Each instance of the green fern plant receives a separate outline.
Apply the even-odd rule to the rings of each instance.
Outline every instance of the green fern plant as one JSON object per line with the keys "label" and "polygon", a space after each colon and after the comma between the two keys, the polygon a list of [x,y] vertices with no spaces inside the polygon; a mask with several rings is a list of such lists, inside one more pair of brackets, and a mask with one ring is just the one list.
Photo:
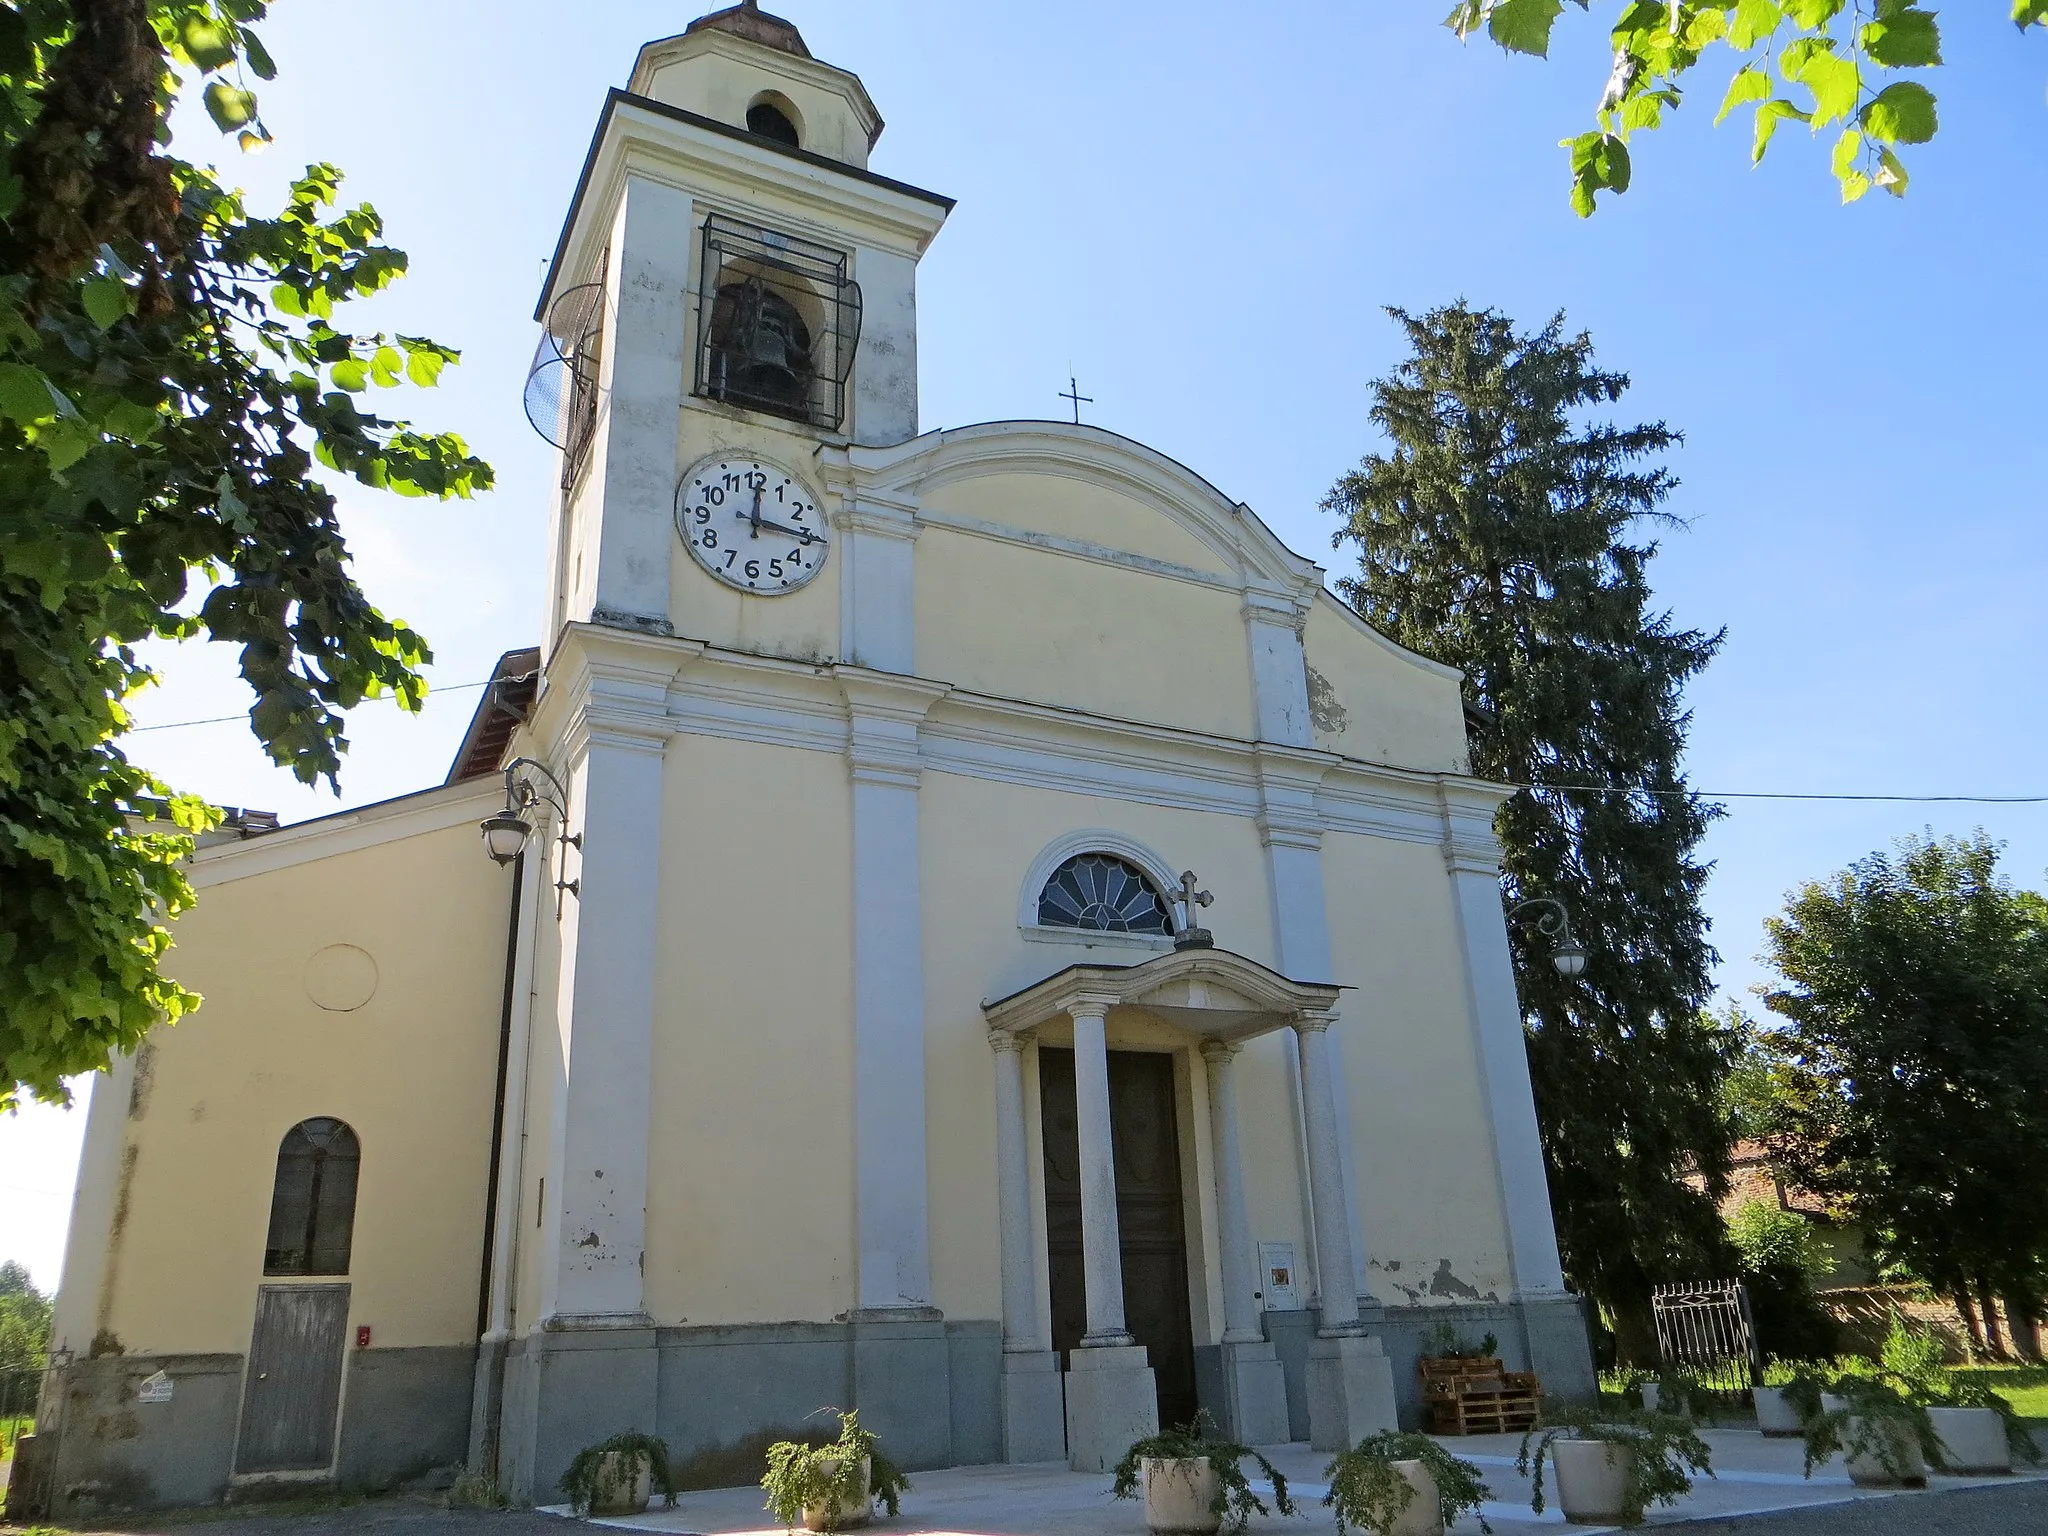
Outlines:
{"label": "green fern plant", "polygon": [[[1416,1490],[1394,1467],[1396,1461],[1421,1461],[1437,1489],[1438,1516],[1446,1529],[1455,1524],[1464,1512],[1478,1513],[1491,1495],[1474,1465],[1453,1456],[1424,1434],[1384,1430],[1337,1454],[1324,1473],[1329,1490],[1322,1502],[1334,1510],[1340,1536],[1351,1526],[1386,1536],[1414,1498]],[[1481,1514],[1478,1524],[1488,1534],[1493,1529]]]}
{"label": "green fern plant", "polygon": [[[802,1523],[807,1508],[825,1509],[827,1529],[839,1529],[837,1522],[858,1516],[875,1499],[881,1500],[892,1517],[899,1513],[901,1494],[911,1486],[906,1476],[880,1449],[877,1437],[859,1425],[857,1412],[823,1408],[816,1412],[836,1415],[841,1423],[838,1440],[818,1448],[784,1440],[769,1447],[762,1485],[769,1495],[765,1507],[792,1532]],[[863,1462],[868,1472],[863,1486]]]}
{"label": "green fern plant", "polygon": [[594,1501],[607,1502],[621,1488],[615,1479],[623,1474],[628,1487],[637,1476],[637,1458],[646,1458],[653,1484],[662,1490],[665,1506],[674,1506],[676,1489],[664,1440],[636,1432],[624,1432],[579,1452],[561,1477],[560,1486],[569,1497],[573,1511],[579,1515],[587,1514]]}
{"label": "green fern plant", "polygon": [[1827,1391],[1841,1400],[1843,1407],[1808,1414],[1803,1404],[1804,1471],[1810,1477],[1815,1467],[1839,1452],[1850,1458],[1873,1458],[1890,1478],[1904,1482],[1916,1476],[1910,1449],[1916,1444],[1928,1467],[1946,1470],[1944,1449],[1922,1402],[1888,1382],[1860,1375],[1842,1375]]}
{"label": "green fern plant", "polygon": [[1297,1512],[1284,1476],[1263,1456],[1251,1448],[1214,1436],[1214,1423],[1204,1411],[1187,1423],[1134,1443],[1115,1466],[1112,1493],[1118,1499],[1141,1497],[1142,1462],[1146,1459],[1205,1460],[1216,1477],[1218,1490],[1209,1509],[1223,1521],[1222,1530],[1232,1536],[1245,1530],[1253,1513],[1263,1517],[1270,1512],[1251,1486],[1240,1464],[1246,1456],[1255,1461],[1272,1485],[1277,1512],[1288,1517]]}

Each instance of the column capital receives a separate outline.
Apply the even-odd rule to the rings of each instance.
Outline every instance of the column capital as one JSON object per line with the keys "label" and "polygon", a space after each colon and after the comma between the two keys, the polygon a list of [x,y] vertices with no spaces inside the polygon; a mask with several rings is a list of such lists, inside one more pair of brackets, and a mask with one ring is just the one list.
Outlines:
{"label": "column capital", "polygon": [[999,1054],[1021,1052],[1025,1043],[1021,1036],[1013,1032],[1002,1030],[989,1030],[987,1038],[991,1049]]}
{"label": "column capital", "polygon": [[1109,1009],[1117,1000],[1110,996],[1083,994],[1063,1002],[1062,1009],[1071,1019],[1105,1019]]}
{"label": "column capital", "polygon": [[1327,1031],[1337,1018],[1335,1010],[1310,1009],[1301,1011],[1293,1020],[1291,1027],[1298,1033],[1321,1033]]}
{"label": "column capital", "polygon": [[1200,1052],[1204,1059],[1212,1063],[1228,1061],[1236,1056],[1242,1049],[1242,1044],[1220,1040],[1212,1037],[1201,1041]]}

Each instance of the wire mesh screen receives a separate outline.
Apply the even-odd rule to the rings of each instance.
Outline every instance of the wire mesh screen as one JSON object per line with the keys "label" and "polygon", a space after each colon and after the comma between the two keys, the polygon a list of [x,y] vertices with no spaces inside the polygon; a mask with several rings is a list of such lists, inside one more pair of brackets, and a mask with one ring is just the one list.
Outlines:
{"label": "wire mesh screen", "polygon": [[572,484],[594,437],[598,412],[600,351],[605,310],[605,285],[602,280],[567,290],[553,302],[526,381],[524,399],[527,418],[543,438],[563,452],[562,485]]}
{"label": "wire mesh screen", "polygon": [[846,253],[715,214],[705,224],[699,298],[696,393],[723,402],[800,421],[832,431],[844,420],[845,384],[858,342],[862,315],[860,289],[848,274]]}
{"label": "wire mesh screen", "polygon": [[1745,1287],[1733,1280],[1657,1286],[1652,1292],[1653,1312],[1661,1360],[1666,1368],[1687,1379],[1698,1389],[1739,1401],[1761,1377],[1754,1327]]}

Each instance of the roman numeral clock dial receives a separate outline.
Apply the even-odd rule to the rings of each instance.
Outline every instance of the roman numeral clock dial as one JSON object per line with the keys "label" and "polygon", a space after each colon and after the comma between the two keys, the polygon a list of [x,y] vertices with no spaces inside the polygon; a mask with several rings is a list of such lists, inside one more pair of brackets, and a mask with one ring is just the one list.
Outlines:
{"label": "roman numeral clock dial", "polygon": [[720,581],[740,591],[779,596],[801,587],[820,571],[829,551],[826,518],[814,494],[794,475],[769,462],[733,454],[705,459],[686,472],[677,486],[675,519],[678,533],[699,565]]}

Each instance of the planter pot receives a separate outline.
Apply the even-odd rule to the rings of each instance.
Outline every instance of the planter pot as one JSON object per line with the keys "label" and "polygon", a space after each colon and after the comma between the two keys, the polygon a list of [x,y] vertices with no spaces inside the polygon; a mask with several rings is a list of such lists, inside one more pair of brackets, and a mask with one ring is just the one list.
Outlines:
{"label": "planter pot", "polygon": [[646,1453],[632,1453],[629,1458],[626,1453],[610,1452],[599,1459],[589,1508],[592,1515],[638,1514],[645,1511],[651,1499],[651,1465]]}
{"label": "planter pot", "polygon": [[1756,1387],[1753,1392],[1759,1431],[1768,1436],[1797,1436],[1803,1431],[1798,1411],[1786,1400],[1783,1388]]}
{"label": "planter pot", "polygon": [[1221,1517],[1211,1507],[1218,1493],[1217,1477],[1207,1458],[1147,1458],[1141,1458],[1141,1475],[1148,1530],[1157,1533],[1176,1533],[1180,1536],[1211,1536],[1220,1529]]}
{"label": "planter pot", "polygon": [[1639,1386],[1643,1404],[1646,1411],[1653,1413],[1661,1412],[1661,1389],[1659,1384],[1654,1382],[1644,1382]]}
{"label": "planter pot", "polygon": [[1927,1411],[1943,1447],[1950,1471],[1966,1474],[2010,1473],[2012,1469],[2011,1455],[2002,1420],[1995,1410],[1988,1408],[1931,1407]]}
{"label": "planter pot", "polygon": [[1892,1449],[1892,1461],[1902,1469],[1897,1474],[1887,1468],[1882,1458],[1875,1454],[1846,1455],[1847,1470],[1853,1482],[1860,1486],[1923,1486],[1926,1480],[1926,1467],[1918,1440],[1909,1425],[1893,1420],[1873,1425],[1852,1416],[1844,1426],[1845,1443],[1864,1436],[1874,1431],[1888,1441]]}
{"label": "planter pot", "polygon": [[1444,1536],[1445,1528],[1440,1517],[1438,1488],[1424,1463],[1418,1460],[1398,1460],[1391,1463],[1393,1470],[1406,1480],[1413,1490],[1413,1497],[1388,1530],[1385,1536]]}
{"label": "planter pot", "polygon": [[1579,1440],[1557,1439],[1551,1447],[1557,1504],[1568,1522],[1614,1524],[1623,1514],[1626,1485],[1635,1452],[1626,1446],[1594,1439]]}
{"label": "planter pot", "polygon": [[[862,1495],[849,1510],[830,1498],[818,1504],[805,1506],[802,1521],[805,1530],[814,1532],[847,1530],[866,1525],[872,1517],[873,1501],[867,1490],[871,1487],[871,1462],[864,1456],[860,1466]],[[819,1464],[827,1478],[837,1476],[841,1463],[837,1458],[824,1458]]]}

